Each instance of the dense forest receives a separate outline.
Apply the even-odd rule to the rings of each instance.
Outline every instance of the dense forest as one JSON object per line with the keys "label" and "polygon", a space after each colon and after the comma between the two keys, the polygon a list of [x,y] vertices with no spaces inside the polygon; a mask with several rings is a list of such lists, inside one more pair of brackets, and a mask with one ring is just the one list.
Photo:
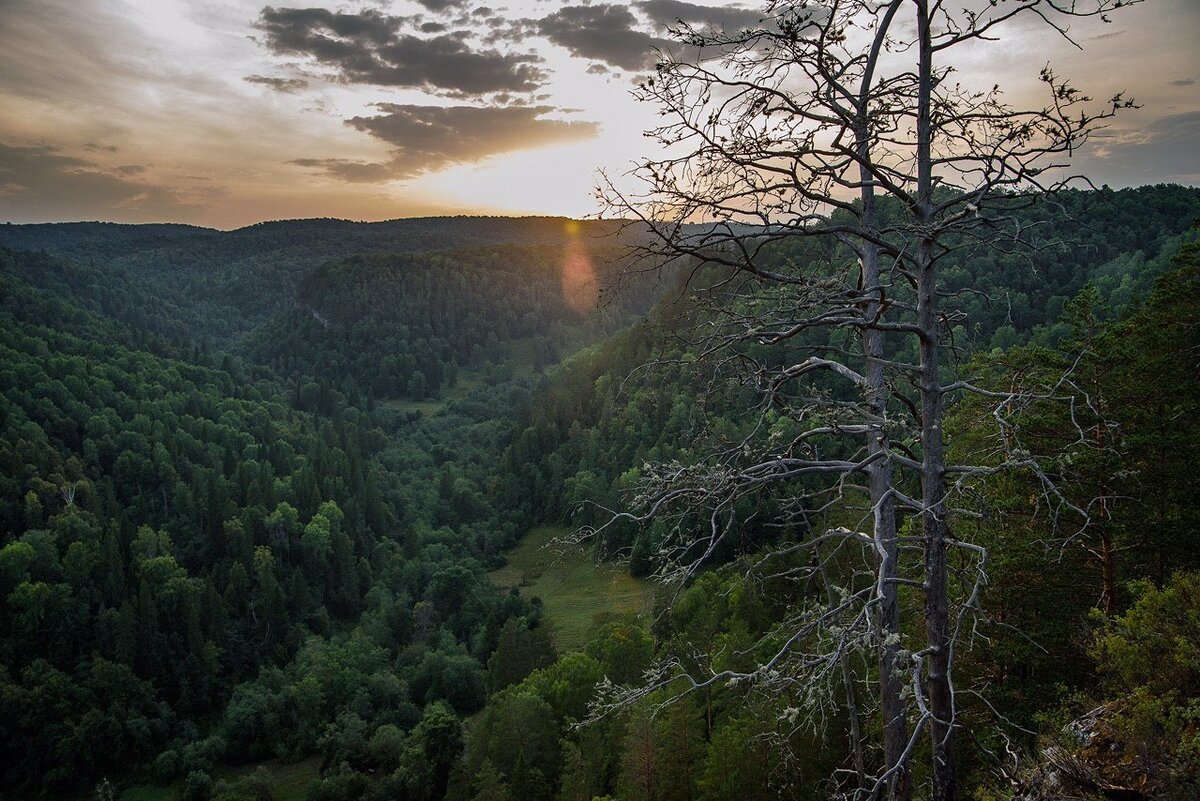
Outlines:
{"label": "dense forest", "polygon": [[[703,801],[828,798],[846,761],[854,710],[732,681],[686,691],[669,683],[629,704],[605,704],[670,663],[707,675],[758,665],[785,634],[780,624],[814,592],[782,566],[766,579],[749,579],[764,549],[806,534],[770,524],[783,498],[766,495],[698,573],[670,584],[655,557],[672,534],[664,523],[605,525],[656,464],[688,464],[700,451],[748,436],[755,387],[724,380],[693,337],[708,311],[695,287],[706,275],[647,273],[606,291],[630,244],[611,225],[551,219],[436,218],[369,224],[324,220],[269,223],[227,233],[185,226],[0,225],[0,749],[0,797],[170,799],[455,799],[459,801]],[[955,363],[993,389],[1073,371],[1073,403],[1033,404],[1019,412],[1026,443],[1055,456],[1048,469],[1070,508],[1105,498],[1100,522],[1068,535],[1036,500],[1039,476],[1013,471],[972,488],[980,513],[959,522],[991,553],[980,629],[957,663],[968,740],[954,765],[970,798],[1001,799],[1046,773],[1070,773],[1084,795],[1113,789],[1182,800],[1200,793],[1200,513],[1192,454],[1200,443],[1199,190],[1168,186],[1070,193],[1020,212],[1035,240],[1027,253],[966,249],[945,267]],[[611,562],[649,588],[640,613],[587,616],[574,649],[551,599],[496,579],[528,530],[557,525],[564,559]],[[988,404],[967,399],[947,410],[947,448],[966,461],[992,459]],[[819,265],[839,258],[836,248],[781,241],[763,263]],[[787,348],[742,355],[787,363],[814,343],[801,337]],[[581,543],[565,532],[601,528]],[[995,754],[1020,755],[1019,771]]]}

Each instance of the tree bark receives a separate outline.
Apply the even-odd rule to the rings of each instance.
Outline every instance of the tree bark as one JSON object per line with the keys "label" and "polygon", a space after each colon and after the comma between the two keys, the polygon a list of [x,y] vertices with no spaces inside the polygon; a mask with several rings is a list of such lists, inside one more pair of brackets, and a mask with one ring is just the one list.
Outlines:
{"label": "tree bark", "polygon": [[1110,618],[1114,617],[1117,611],[1116,592],[1115,552],[1111,535],[1107,530],[1107,518],[1101,521],[1101,531],[1100,535],[1101,547],[1102,595],[1101,604],[1105,615]]}
{"label": "tree bark", "polygon": [[[868,455],[872,458],[868,471],[869,498],[873,511],[874,532],[879,563],[878,655],[880,707],[883,723],[883,745],[885,770],[892,773],[887,785],[887,798],[893,801],[907,801],[912,797],[907,765],[901,764],[908,737],[907,717],[901,695],[903,681],[899,664],[900,615],[898,593],[898,547],[895,504],[892,498],[892,468],[888,457],[891,447],[884,423],[887,411],[887,387],[885,377],[884,333],[876,328],[863,329],[862,339],[866,358],[867,406],[870,416],[878,421],[871,429],[867,444]],[[882,292],[880,288],[879,249],[868,242],[862,249],[863,287],[875,287],[872,299],[866,304],[865,315],[872,320],[880,311]],[[875,199],[867,169],[862,167],[864,186],[862,192],[864,222],[873,227],[875,218]]]}
{"label": "tree bark", "polygon": [[945,508],[945,465],[942,423],[943,402],[939,357],[939,333],[932,188],[932,124],[931,97],[933,86],[932,49],[928,0],[914,0],[917,8],[918,47],[917,164],[918,241],[917,246],[917,313],[920,335],[922,528],[925,552],[925,618],[927,661],[926,692],[929,706],[932,761],[932,801],[956,801],[957,795],[953,757],[953,699],[949,673],[950,651]]}
{"label": "tree bark", "polygon": [[[892,495],[893,469],[888,457],[891,450],[886,423],[888,392],[886,377],[884,332],[876,326],[868,325],[862,329],[868,416],[877,421],[868,434],[868,491],[872,510],[878,562],[879,604],[877,623],[880,714],[882,718],[884,769],[889,776],[884,796],[891,801],[910,801],[911,793],[910,773],[906,764],[902,764],[908,738],[908,722],[902,695],[903,681],[899,659],[901,623],[899,605],[898,560],[899,556],[895,504]],[[855,132],[862,206],[861,226],[871,235],[876,233],[877,209],[874,180],[869,167],[871,160],[870,99],[875,67],[892,22],[902,3],[896,1],[888,8],[876,32],[859,94]],[[871,322],[883,313],[883,295],[879,248],[868,235],[861,245],[862,285],[869,299],[864,308],[864,317]]]}

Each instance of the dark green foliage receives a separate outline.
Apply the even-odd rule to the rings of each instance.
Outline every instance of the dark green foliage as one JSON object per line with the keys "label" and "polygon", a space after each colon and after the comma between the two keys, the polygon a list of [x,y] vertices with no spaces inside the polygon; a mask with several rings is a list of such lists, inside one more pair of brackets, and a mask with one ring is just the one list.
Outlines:
{"label": "dark green foliage", "polygon": [[[135,779],[170,784],[188,800],[270,799],[275,789],[257,761],[313,758],[322,765],[308,798],[588,801],[594,797],[691,801],[824,798],[845,751],[845,710],[831,710],[821,733],[794,726],[794,698],[765,699],[736,686],[709,686],[659,710],[676,687],[580,728],[605,682],[636,684],[666,655],[697,675],[752,666],[780,638],[779,619],[807,591],[783,581],[745,582],[742,559],[782,533],[761,525],[780,498],[764,496],[738,537],[714,556],[719,566],[659,601],[653,620],[607,619],[582,651],[556,655],[540,603],[496,590],[485,577],[528,526],[553,522],[596,523],[625,502],[646,462],[691,459],[700,449],[742,434],[752,392],[732,383],[705,390],[710,375],[682,336],[704,313],[685,292],[602,344],[573,353],[630,320],[652,297],[649,283],[597,314],[581,314],[564,301],[559,263],[576,234],[560,220],[438,220],[361,225],[336,221],[283,222],[225,233],[178,226],[4,226],[0,242],[46,253],[0,251],[0,749],[0,784],[15,796],[69,797]],[[963,315],[955,332],[984,380],[1039,379],[1075,364],[1079,390],[1105,406],[1078,419],[1103,441],[1073,438],[1059,411],[1031,408],[1026,428],[1072,498],[1111,497],[1107,518],[1049,561],[1044,546],[1056,534],[1019,473],[980,488],[990,514],[970,523],[990,549],[994,576],[984,600],[998,623],[987,645],[962,654],[958,677],[1028,728],[1081,692],[1120,706],[1119,731],[1132,750],[1170,752],[1163,784],[1186,798],[1195,761],[1194,581],[1171,571],[1196,566],[1198,398],[1197,249],[1184,231],[1200,208],[1196,190],[1159,187],[1064,196],[1072,220],[1047,207],[1023,212],[1045,248],[1019,256],[977,247],[946,259],[952,288],[986,290],[947,301]],[[626,557],[636,575],[653,573],[662,529],[610,529],[597,555]],[[989,448],[976,406],[959,406],[949,440],[964,455]],[[983,741],[995,736],[995,717],[964,694],[963,713]],[[819,266],[839,253],[787,246],[772,255]],[[585,251],[601,262],[613,249],[588,240]],[[968,755],[962,767],[984,785],[986,772]],[[1103,620],[1090,611],[1103,596],[1113,605]],[[1111,577],[1102,568],[1105,539],[1113,546]]]}
{"label": "dark green foliage", "polygon": [[1156,790],[1165,797],[1181,799],[1194,796],[1200,789],[1200,574],[1188,573],[1174,575],[1160,591],[1147,581],[1132,586],[1136,600],[1123,616],[1102,626],[1091,650],[1114,708],[1113,736],[1121,745],[1121,752],[1137,771],[1150,777]]}
{"label": "dark green foliage", "polygon": [[488,689],[493,693],[518,682],[534,671],[552,664],[555,660],[556,654],[550,635],[545,627],[530,628],[524,619],[510,618],[502,629],[495,649],[488,662]]}
{"label": "dark green foliage", "polygon": [[[751,413],[755,395],[723,385],[737,378],[711,361],[698,363],[693,339],[705,313],[695,296],[679,288],[644,321],[565,362],[539,390],[536,403],[518,404],[519,416],[499,474],[501,500],[539,522],[549,519],[592,525],[619,502],[644,463],[688,459],[707,446],[716,446],[742,432],[739,422]],[[1158,186],[1115,191],[1067,192],[1050,202],[1019,211],[1028,241],[1022,248],[1002,241],[977,243],[946,256],[942,265],[947,290],[946,309],[961,359],[998,347],[1034,342],[1053,349],[1072,332],[1062,313],[1070,300],[1090,285],[1096,292],[1100,321],[1113,320],[1151,292],[1157,277],[1172,271],[1172,259],[1182,244],[1195,237],[1188,229],[1200,215],[1200,190],[1176,186]],[[824,261],[851,257],[804,241],[780,243],[767,258],[802,265],[806,273],[818,274]],[[653,549],[653,532],[616,531],[601,547],[635,558],[634,570],[648,571],[643,552]],[[802,358],[813,342],[796,339],[791,347],[775,347],[769,359]],[[743,551],[762,545],[755,532],[747,530]],[[767,358],[767,350],[746,349],[745,358]],[[897,360],[915,362],[915,353],[893,353]],[[695,281],[699,286],[716,278],[706,274]]]}
{"label": "dark green foliage", "polygon": [[[19,677],[0,672],[0,716],[5,721],[6,779],[10,787],[33,778],[47,787],[69,787],[81,777],[120,776],[131,765],[143,763],[154,756],[173,727],[174,714],[159,701],[153,685],[138,678],[130,667],[96,656],[78,666],[73,673],[66,673],[44,659],[36,659],[22,668]],[[26,584],[34,593],[40,586]]]}
{"label": "dark green foliage", "polygon": [[[540,368],[558,361],[559,354],[629,321],[631,310],[644,311],[648,300],[626,291],[618,303],[590,316],[570,305],[562,287],[563,246],[508,246],[354,259],[323,265],[305,277],[298,286],[293,307],[273,317],[251,334],[241,349],[250,359],[273,365],[284,374],[330,381],[379,398],[427,399],[453,387],[461,375],[497,365]],[[301,408],[321,408],[319,383],[298,384],[297,399]],[[590,248],[590,258],[600,274],[621,255],[619,248]]]}
{"label": "dark green foliage", "polygon": [[1160,589],[1147,580],[1131,584],[1132,605],[1121,615],[1106,619],[1098,610],[1094,613],[1096,628],[1089,650],[1097,665],[1100,680],[1074,697],[1064,709],[1063,717],[1074,718],[1067,727],[1046,733],[1041,744],[1047,753],[1055,754],[1057,764],[1073,766],[1058,776],[1050,766],[1029,771],[1025,782],[1035,793],[1056,783],[1056,790],[1078,797],[1131,797],[1181,801],[1195,798],[1200,790],[1200,573],[1177,573]]}
{"label": "dark green foliage", "polygon": [[[375,224],[326,219],[267,222],[228,232],[184,226],[83,223],[3,226],[0,230],[0,245],[19,250],[43,251],[127,282],[146,302],[137,302],[137,295],[113,308],[112,315],[137,327],[191,344],[227,345],[276,313],[292,307],[295,289],[308,272],[331,260],[354,255],[409,253],[504,243],[564,246],[571,238],[599,236],[613,227],[606,223],[577,223],[560,218],[480,218],[460,217],[397,220]],[[80,306],[102,303],[93,290],[102,289],[108,279],[86,282],[87,290],[79,291]]]}
{"label": "dark green foliage", "polygon": [[[1196,472],[1190,462],[1200,436],[1195,354],[1200,350],[1195,246],[1183,232],[1194,210],[1193,192],[1168,188],[1102,195],[1097,219],[1112,221],[1119,236],[1107,243],[1098,231],[1084,254],[1057,248],[1035,256],[1027,288],[1039,304],[1018,321],[960,300],[975,328],[959,342],[984,349],[974,373],[1009,386],[1014,379],[1036,385],[1074,368],[1075,418],[1062,400],[1032,408],[1022,430],[1028,444],[1048,457],[1055,480],[1073,502],[1083,504],[1102,496],[1104,509],[1082,533],[1065,508],[1052,518],[1031,476],[1014,473],[987,484],[984,518],[958,520],[967,538],[989,546],[991,579],[985,593],[989,637],[960,655],[957,684],[980,692],[990,705],[964,694],[961,713],[983,746],[1023,743],[1034,754],[1035,741],[1010,723],[1034,729],[1056,717],[1048,713],[1097,681],[1088,647],[1093,608],[1105,599],[1103,558],[1108,540],[1113,564],[1111,608],[1119,612],[1133,600],[1126,582],[1143,576],[1160,585],[1174,568],[1196,566]],[[586,501],[618,509],[644,461],[688,459],[701,428],[733,437],[739,430],[738,395],[707,394],[703,408],[696,403],[701,382],[689,368],[687,347],[674,335],[691,313],[684,302],[657,310],[654,318],[565,363],[540,389],[537,402],[523,406],[500,471],[501,495],[536,519],[559,515],[587,525],[606,518]],[[620,734],[592,741],[565,733],[558,791],[565,797],[607,793],[620,799],[669,796],[668,780],[694,788],[694,798],[821,797],[820,782],[831,774],[830,754],[845,754],[843,722],[835,722],[819,745],[775,731],[789,701],[781,698],[756,708],[728,687],[693,694],[678,715],[697,714],[699,725],[675,727],[637,710],[624,718]],[[786,586],[758,593],[735,574],[703,573],[658,611],[647,661],[656,653],[683,659],[692,676],[755,665],[754,648],[790,601]],[[1141,691],[1148,700],[1139,719],[1122,718],[1144,752],[1169,731],[1182,739],[1172,776],[1187,775],[1195,724],[1187,700],[1160,684]],[[975,461],[997,450],[985,403],[956,408],[949,433],[959,461]],[[629,557],[631,570],[652,570],[656,531],[652,528],[609,536],[597,548]],[[1015,277],[994,278],[997,256],[963,263],[962,286],[1001,286]],[[541,677],[568,663],[565,658],[492,699],[484,716],[506,709],[512,692],[535,692]],[[979,750],[962,757],[968,786],[990,785],[989,764]],[[1141,230],[1124,225],[1134,203],[1146,201],[1165,217]],[[683,771],[675,755],[693,736],[705,746]],[[991,353],[992,337],[1007,325],[1010,349]],[[1132,242],[1155,253],[1154,259],[1121,255]],[[1161,611],[1183,607],[1176,589],[1157,607]],[[1058,303],[1044,301],[1058,280],[1068,289]],[[1156,623],[1168,633],[1191,618],[1184,608],[1176,621]],[[624,379],[653,357],[664,360],[658,368]],[[748,526],[740,549],[751,555],[758,546]],[[611,643],[592,645],[587,653],[600,658]],[[1190,654],[1189,634],[1178,634],[1182,654]],[[1077,212],[1096,208],[1068,195]],[[624,671],[620,680],[638,684],[639,673]],[[669,754],[662,745],[678,736]]]}
{"label": "dark green foliage", "polygon": [[[1010,715],[1027,723],[1091,680],[1091,665],[1085,653],[1088,613],[1096,605],[1111,616],[1129,603],[1128,582],[1146,577],[1161,586],[1174,570],[1200,567],[1194,536],[1200,521],[1193,453],[1200,436],[1200,385],[1196,380],[1195,354],[1200,347],[1200,249],[1191,243],[1175,258],[1175,270],[1159,277],[1150,296],[1121,319],[1106,322],[1098,317],[1098,293],[1086,289],[1066,307],[1061,350],[1035,346],[993,354],[980,362],[980,372],[998,384],[1025,381],[1030,387],[1056,380],[1070,367],[1072,382],[1059,390],[1057,399],[1033,405],[1017,419],[1026,449],[1049,457],[1044,468],[1074,508],[1089,510],[1088,523],[1075,511],[1039,501],[1038,479],[1026,473],[1011,473],[986,485],[988,517],[970,525],[977,540],[991,548],[994,574],[984,601],[998,622],[1022,631],[1026,637],[997,637],[993,645],[979,653],[972,666]],[[986,426],[988,403],[963,403],[951,418],[957,458],[968,461],[995,451],[995,430]]]}
{"label": "dark green foliage", "polygon": [[[80,298],[105,285],[91,271],[37,255],[0,251],[0,378],[0,457],[5,463],[0,489],[0,732],[3,784],[25,793],[74,791],[152,764],[160,781],[193,776],[190,792],[218,798],[266,797],[264,779],[214,783],[206,792],[200,777],[222,764],[327,750],[334,765],[358,750],[340,744],[359,720],[366,743],[380,727],[421,732],[429,742],[407,764],[430,768],[428,749],[448,749],[443,723],[421,707],[444,700],[460,715],[479,709],[485,697],[485,663],[509,615],[536,622],[538,613],[520,596],[501,597],[490,588],[474,555],[499,552],[506,535],[485,516],[465,460],[444,494],[422,477],[438,465],[424,456],[408,464],[384,446],[395,420],[352,405],[341,391],[329,390],[319,415],[295,408],[268,371],[181,348],[115,319],[123,316],[100,303],[99,314],[79,308]],[[449,776],[444,757],[423,785],[434,798]],[[430,425],[427,437],[442,439],[454,428]],[[480,529],[460,535],[449,528],[465,520]],[[346,735],[331,739],[327,729],[334,720]],[[144,302],[126,285],[130,302]]]}

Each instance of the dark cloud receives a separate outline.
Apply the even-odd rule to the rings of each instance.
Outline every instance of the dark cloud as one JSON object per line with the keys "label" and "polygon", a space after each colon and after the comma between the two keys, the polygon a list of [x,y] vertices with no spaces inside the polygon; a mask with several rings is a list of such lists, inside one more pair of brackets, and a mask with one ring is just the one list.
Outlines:
{"label": "dark cloud", "polygon": [[254,84],[266,86],[276,91],[286,93],[293,93],[308,87],[308,81],[301,78],[290,78],[274,77],[258,75],[251,75],[244,78],[245,81]]}
{"label": "dark cloud", "polygon": [[105,219],[109,220],[140,221],[177,217],[196,208],[167,188],[129,179],[128,176],[142,171],[137,165],[127,165],[108,172],[93,163],[64,153],[58,148],[47,146],[17,146],[0,143],[0,219],[23,221]]}
{"label": "dark cloud", "polygon": [[463,5],[464,0],[417,0],[422,6],[431,11],[438,12],[443,11],[449,8]]}
{"label": "dark cloud", "polygon": [[[605,3],[565,7],[533,23],[533,31],[570,51],[573,55],[590,59],[627,71],[639,71],[652,68],[660,53],[685,51],[691,49],[658,35],[682,22],[698,29],[737,30],[758,27],[764,20],[759,12],[731,6],[703,6],[681,0],[645,0],[630,5]],[[509,37],[518,38],[529,34],[517,25],[509,29]],[[637,10],[643,17],[634,16],[630,8]],[[594,65],[589,71],[597,72]]]}
{"label": "dark cloud", "polygon": [[626,70],[641,70],[652,66],[656,59],[655,48],[664,49],[670,43],[638,29],[639,22],[626,5],[595,4],[584,6],[567,6],[540,20],[537,25],[538,32],[553,42],[565,48],[576,56],[592,59]]}
{"label": "dark cloud", "polygon": [[707,26],[720,30],[738,30],[757,27],[762,22],[762,14],[757,11],[728,6],[703,6],[678,0],[647,0],[635,4],[637,8],[661,26],[673,26],[679,21],[696,26]]}
{"label": "dark cloud", "polygon": [[1195,79],[1179,79],[1168,82],[1170,85],[1175,86],[1184,87],[1193,85],[1196,83]]}
{"label": "dark cloud", "polygon": [[523,44],[532,37],[538,36],[539,21],[535,19],[523,18],[514,18],[494,16],[489,18],[485,22],[489,29],[485,31],[480,31],[482,36],[481,41],[486,44],[507,43],[515,45]]}
{"label": "dark cloud", "polygon": [[[368,117],[355,117],[346,123],[394,146],[393,158],[389,166],[391,178],[408,178],[454,165],[477,162],[497,154],[589,138],[597,134],[598,126],[592,122],[548,119],[544,116],[556,110],[549,106],[438,106],[379,104],[381,114]],[[329,165],[318,165],[327,170]]]}
{"label": "dark cloud", "polygon": [[386,44],[399,32],[407,18],[387,15],[371,8],[354,14],[337,13],[321,8],[276,8],[268,6],[262,10],[258,27],[267,34],[269,43],[274,47],[292,52],[312,52],[320,59],[335,59],[354,54],[353,44],[371,42],[379,45]]}
{"label": "dark cloud", "polygon": [[[492,104],[505,106],[510,105],[529,105],[531,101],[524,95],[517,95],[506,93],[503,93],[492,96],[491,100]],[[571,110],[565,109],[558,109],[559,112],[567,113]]]}
{"label": "dark cloud", "polygon": [[1200,135],[1200,111],[1182,113],[1164,116],[1147,126],[1147,130],[1156,141],[1186,141],[1195,142]]}
{"label": "dark cloud", "polygon": [[371,183],[389,180],[395,177],[389,164],[357,161],[335,158],[316,159],[312,158],[291,160],[287,163],[321,171],[333,177],[352,183]]}
{"label": "dark cloud", "polygon": [[466,33],[449,33],[424,39],[401,31],[409,19],[368,10],[355,14],[336,13],[320,8],[304,9],[266,7],[262,13],[257,26],[265,33],[265,45],[275,53],[307,56],[335,70],[340,78],[350,82],[402,87],[440,89],[462,94],[480,94],[502,91],[530,91],[537,88],[545,77],[543,71],[535,66],[541,59],[535,55],[504,53],[494,50],[473,50],[465,43]]}

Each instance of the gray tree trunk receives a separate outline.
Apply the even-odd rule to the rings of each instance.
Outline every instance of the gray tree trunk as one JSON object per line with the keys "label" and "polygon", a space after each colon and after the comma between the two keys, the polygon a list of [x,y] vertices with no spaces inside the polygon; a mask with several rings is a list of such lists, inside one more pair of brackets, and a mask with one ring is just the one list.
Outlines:
{"label": "gray tree trunk", "polygon": [[945,465],[942,423],[943,403],[939,355],[939,324],[937,308],[937,279],[933,231],[931,94],[933,88],[932,51],[928,0],[916,0],[919,56],[918,74],[917,149],[918,255],[917,259],[918,325],[920,332],[920,349],[922,528],[925,553],[925,620],[927,657],[926,692],[929,709],[932,759],[932,801],[957,801],[953,754],[953,700],[949,674],[950,654],[945,508]]}

